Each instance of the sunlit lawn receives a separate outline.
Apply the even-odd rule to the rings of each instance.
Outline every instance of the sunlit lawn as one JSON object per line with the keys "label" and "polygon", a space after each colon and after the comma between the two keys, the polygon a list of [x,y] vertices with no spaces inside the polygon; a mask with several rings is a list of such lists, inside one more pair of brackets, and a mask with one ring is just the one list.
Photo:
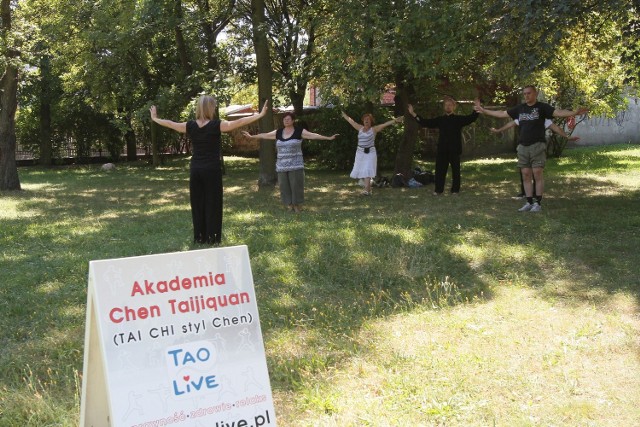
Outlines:
{"label": "sunlit lawn", "polygon": [[[513,158],[481,159],[464,163],[461,196],[431,197],[432,189],[375,189],[373,197],[363,197],[346,172],[318,170],[312,163],[307,167],[305,212],[297,215],[283,210],[276,190],[257,190],[258,161],[229,157],[226,162],[223,244],[249,247],[279,426],[465,426],[562,425],[625,426],[640,425],[640,146],[576,149],[548,162],[543,213],[518,214],[517,179]],[[75,426],[78,422],[88,265],[89,260],[193,250],[188,195],[188,159],[170,159],[157,170],[143,163],[118,165],[116,171],[102,172],[97,165],[54,169],[20,168],[23,191],[0,194],[0,426]]]}

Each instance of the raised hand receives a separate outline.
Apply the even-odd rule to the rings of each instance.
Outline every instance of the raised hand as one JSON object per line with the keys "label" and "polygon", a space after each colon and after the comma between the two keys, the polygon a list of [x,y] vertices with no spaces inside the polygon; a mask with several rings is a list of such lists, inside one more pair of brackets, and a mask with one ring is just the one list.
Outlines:
{"label": "raised hand", "polygon": [[266,100],[261,111],[259,115],[262,117],[263,117],[267,114],[268,110],[268,106],[269,100]]}

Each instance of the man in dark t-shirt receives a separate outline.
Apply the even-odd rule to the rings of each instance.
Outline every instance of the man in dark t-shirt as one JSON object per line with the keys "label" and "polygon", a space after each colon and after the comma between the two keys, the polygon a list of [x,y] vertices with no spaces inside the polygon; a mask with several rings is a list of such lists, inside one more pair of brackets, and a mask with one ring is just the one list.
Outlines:
{"label": "man in dark t-shirt", "polygon": [[[474,107],[477,112],[495,117],[518,119],[520,128],[517,151],[518,157],[518,165],[521,169],[527,203],[518,211],[525,212],[537,212],[541,211],[542,196],[544,191],[544,184],[543,171],[546,159],[546,149],[545,120],[554,117],[569,117],[586,113],[587,109],[581,108],[576,111],[556,109],[551,105],[537,101],[537,91],[535,86],[530,85],[523,88],[524,103],[505,111],[499,111],[487,110],[478,104]],[[532,178],[535,178],[535,199],[534,201]]]}

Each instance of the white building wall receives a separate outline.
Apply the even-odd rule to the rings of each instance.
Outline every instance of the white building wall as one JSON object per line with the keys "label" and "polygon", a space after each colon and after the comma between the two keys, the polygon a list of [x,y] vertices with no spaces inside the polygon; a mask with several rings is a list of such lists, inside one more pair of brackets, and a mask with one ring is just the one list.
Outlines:
{"label": "white building wall", "polygon": [[624,143],[640,144],[640,98],[631,96],[628,100],[628,109],[617,113],[615,117],[611,118],[599,117],[591,117],[577,125],[573,134],[580,137],[579,141],[571,143],[571,146],[579,146],[600,145]]}

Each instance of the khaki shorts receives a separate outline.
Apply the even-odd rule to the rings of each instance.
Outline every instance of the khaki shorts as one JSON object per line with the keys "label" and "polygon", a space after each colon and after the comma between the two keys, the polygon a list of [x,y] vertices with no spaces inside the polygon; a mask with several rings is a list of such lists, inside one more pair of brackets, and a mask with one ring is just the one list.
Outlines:
{"label": "khaki shorts", "polygon": [[544,168],[546,160],[546,143],[540,142],[528,146],[524,146],[520,143],[517,147],[517,154],[518,162],[517,164],[519,168]]}

